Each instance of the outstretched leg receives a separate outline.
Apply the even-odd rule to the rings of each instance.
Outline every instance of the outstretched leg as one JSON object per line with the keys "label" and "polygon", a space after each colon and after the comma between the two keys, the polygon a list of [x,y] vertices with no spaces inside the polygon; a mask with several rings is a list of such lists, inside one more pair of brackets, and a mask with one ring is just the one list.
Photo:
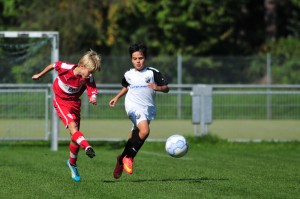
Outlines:
{"label": "outstretched leg", "polygon": [[68,127],[70,131],[71,136],[71,140],[76,143],[82,148],[85,150],[87,156],[90,156],[88,157],[93,158],[95,155],[95,153],[93,149],[85,138],[82,132],[80,132],[78,127],[76,123],[74,122],[70,122],[68,125]]}

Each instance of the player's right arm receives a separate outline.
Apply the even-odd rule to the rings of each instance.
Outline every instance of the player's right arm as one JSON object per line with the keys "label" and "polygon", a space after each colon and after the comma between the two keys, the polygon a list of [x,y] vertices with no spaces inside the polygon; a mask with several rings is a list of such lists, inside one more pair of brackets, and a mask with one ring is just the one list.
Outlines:
{"label": "player's right arm", "polygon": [[126,94],[128,90],[128,88],[127,87],[123,87],[120,91],[114,98],[110,100],[109,105],[112,109],[113,108],[117,102],[119,98]]}
{"label": "player's right arm", "polygon": [[54,64],[51,64],[47,66],[43,69],[45,70],[43,70],[39,73],[32,76],[33,81],[34,80],[37,80],[43,76],[50,71],[54,69]]}
{"label": "player's right arm", "polygon": [[109,105],[112,109],[114,107],[120,97],[121,97],[127,93],[129,84],[126,79],[125,76],[124,76],[122,80],[122,83],[121,83],[123,87],[122,88],[118,94],[112,99],[110,100]]}

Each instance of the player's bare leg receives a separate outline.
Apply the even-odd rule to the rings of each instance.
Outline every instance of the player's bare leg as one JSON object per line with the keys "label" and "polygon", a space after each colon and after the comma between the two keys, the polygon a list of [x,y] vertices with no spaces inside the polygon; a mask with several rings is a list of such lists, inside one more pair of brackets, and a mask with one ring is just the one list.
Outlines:
{"label": "player's bare leg", "polygon": [[87,156],[90,156],[88,157],[93,158],[95,156],[95,152],[88,142],[84,137],[83,133],[79,131],[79,129],[76,123],[74,122],[70,122],[68,125],[68,127],[70,131],[72,141],[76,142],[79,146],[85,150]]}
{"label": "player's bare leg", "polygon": [[85,139],[83,135],[79,130],[78,127],[75,122],[70,122],[72,123],[68,124],[68,127],[70,131],[70,135],[71,139],[69,147],[70,149],[70,157],[67,161],[67,165],[69,168],[71,172],[72,179],[75,181],[80,181],[80,176],[77,165],[76,163],[79,150],[79,147],[83,148],[86,152],[87,155],[91,158],[92,158],[95,156],[95,152],[94,151],[87,141]]}

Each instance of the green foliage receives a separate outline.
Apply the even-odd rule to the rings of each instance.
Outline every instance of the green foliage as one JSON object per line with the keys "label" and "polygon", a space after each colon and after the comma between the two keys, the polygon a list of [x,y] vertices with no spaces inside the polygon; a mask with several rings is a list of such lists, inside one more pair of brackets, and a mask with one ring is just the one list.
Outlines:
{"label": "green foliage", "polygon": [[25,18],[25,20],[20,21],[20,26],[19,30],[33,30],[38,31],[42,30],[51,31],[60,31],[61,53],[64,54],[71,54],[78,51],[80,52],[84,52],[90,48],[98,50],[100,45],[104,45],[106,42],[104,20],[106,16],[103,15],[104,10],[106,9],[106,5],[95,1],[87,1],[83,0],[74,2],[70,0],[59,1],[55,0],[53,1],[34,1],[30,2],[26,1],[22,1],[18,7],[19,15],[20,20]]}
{"label": "green foliage", "polygon": [[[135,0],[113,1],[106,0],[102,1],[96,1],[80,0],[75,2],[71,0],[58,0],[46,1],[34,0],[30,1],[18,0],[0,1],[1,13],[0,22],[2,30],[59,31],[60,35],[60,57],[67,57],[80,55],[91,48],[104,55],[127,56],[128,44],[138,41],[143,41],[148,45],[150,55],[156,57],[160,55],[175,55],[179,53],[187,57],[197,57],[202,56],[211,57],[205,60],[197,60],[191,74],[214,74],[216,78],[203,78],[202,83],[261,83],[265,77],[264,66],[259,61],[248,64],[241,63],[240,68],[230,63],[213,62],[208,59],[219,56],[254,56],[261,53],[271,52],[272,57],[284,55],[284,59],[292,59],[283,63],[279,60],[274,62],[272,69],[273,83],[299,83],[298,60],[299,53],[298,49],[300,5],[297,0],[283,1],[275,1],[277,10],[272,14],[276,15],[276,35],[270,42],[266,30],[265,16],[267,11],[261,0],[247,0],[239,1],[233,0],[217,1],[207,0],[203,1],[197,0],[190,1],[186,0],[179,1],[165,0],[145,1]],[[17,65],[9,78],[19,82],[25,80],[18,73],[25,74],[21,65]],[[195,82],[189,74],[189,70],[184,69],[187,76],[186,84]],[[108,77],[113,77],[114,71],[104,75],[104,82],[112,82]],[[117,65],[116,60],[106,64]],[[171,74],[170,79],[177,75]],[[6,69],[0,69],[1,74]],[[119,82],[115,77],[114,83]]]}
{"label": "green foliage", "polygon": [[[54,30],[60,32],[62,54],[67,55],[75,51],[83,52],[89,48],[93,48],[107,54],[111,52],[119,54],[125,50],[129,43],[139,40],[146,42],[154,55],[163,54],[175,54],[179,53],[192,55],[209,54],[219,55],[234,54],[255,54],[265,42],[264,8],[260,1],[246,0],[241,1],[229,0],[218,2],[209,0],[201,1],[196,0],[192,1],[184,0],[179,2],[170,0],[143,1],[135,0],[113,1],[92,1],[82,0],[74,2],[70,0],[56,0],[43,2],[39,0],[25,1],[20,0],[6,1],[1,0],[3,8],[2,17],[15,17],[15,21],[5,20],[4,24],[7,29],[13,28],[31,30]],[[281,24],[278,38],[291,34],[296,35],[298,29],[292,29],[297,23],[299,4],[295,1],[278,3],[278,24]],[[283,11],[288,9],[289,12]]]}
{"label": "green foliage", "polygon": [[10,17],[17,16],[17,12],[15,8],[16,0],[0,0],[1,4],[3,4],[3,8],[2,13],[4,17]]}
{"label": "green foliage", "polygon": [[[2,38],[0,45],[0,64],[4,67],[0,67],[0,80],[1,83],[27,83],[32,81],[31,76],[42,69],[41,68],[46,66],[50,64],[51,58],[51,46],[49,40],[44,38],[40,39],[24,38]],[[46,83],[51,82],[51,78],[46,77],[41,81]]]}
{"label": "green foliage", "polygon": [[276,42],[269,42],[268,44],[270,53],[273,58],[272,59],[271,68],[272,66],[272,83],[293,84],[299,84],[300,82],[300,56],[299,58],[300,52],[300,47],[299,49],[300,42],[298,38],[290,37],[286,37],[288,38],[283,38],[279,40]]}

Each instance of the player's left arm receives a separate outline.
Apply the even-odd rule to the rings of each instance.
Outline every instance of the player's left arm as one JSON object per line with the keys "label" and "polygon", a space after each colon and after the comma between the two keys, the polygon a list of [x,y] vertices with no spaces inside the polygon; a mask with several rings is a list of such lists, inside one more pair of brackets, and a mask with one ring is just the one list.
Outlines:
{"label": "player's left arm", "polygon": [[148,83],[148,87],[151,88],[156,91],[167,93],[169,92],[169,88],[168,85],[159,85],[155,83]]}
{"label": "player's left arm", "polygon": [[93,77],[89,77],[91,78],[86,79],[86,83],[87,95],[89,99],[89,102],[93,104],[94,105],[98,104],[97,103],[97,99],[98,91],[96,87],[96,84]]}
{"label": "player's left arm", "polygon": [[162,92],[167,93],[169,92],[169,88],[168,85],[164,85],[160,86],[156,85],[154,89],[153,87],[154,90]]}
{"label": "player's left arm", "polygon": [[154,82],[156,83],[150,83],[149,82],[148,87],[154,89],[156,91],[167,93],[169,92],[168,82],[160,72],[156,70],[153,70],[154,76]]}

